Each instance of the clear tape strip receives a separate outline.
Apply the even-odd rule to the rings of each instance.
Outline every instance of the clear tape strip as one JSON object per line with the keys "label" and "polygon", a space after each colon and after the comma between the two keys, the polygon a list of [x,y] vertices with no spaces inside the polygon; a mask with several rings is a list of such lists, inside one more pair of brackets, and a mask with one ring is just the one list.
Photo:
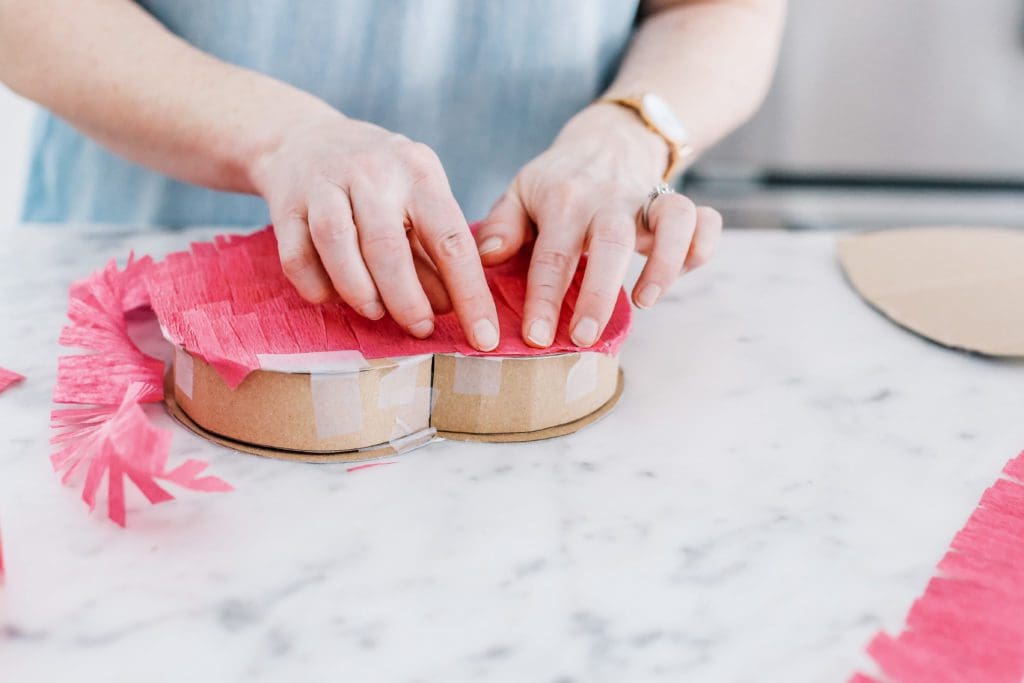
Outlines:
{"label": "clear tape strip", "polygon": [[175,384],[178,389],[190,399],[193,399],[194,373],[194,359],[181,346],[175,346],[174,372]]}
{"label": "clear tape strip", "polygon": [[389,445],[394,451],[396,455],[403,454],[427,444],[435,438],[436,430],[432,427],[428,427],[418,431],[407,435],[403,437],[390,440]]}
{"label": "clear tape strip", "polygon": [[257,359],[262,370],[290,373],[333,374],[354,373],[371,367],[361,352],[354,350],[333,351],[285,354],[257,354]]}
{"label": "clear tape strip", "polygon": [[363,409],[360,386],[360,374],[310,374],[310,386],[317,434],[319,438],[332,438],[358,432],[363,428]]}
{"label": "clear tape strip", "polygon": [[566,376],[565,399],[568,404],[587,396],[597,390],[598,380],[598,357],[596,353],[590,352],[582,352],[576,362],[570,369]]}
{"label": "clear tape strip", "polygon": [[417,385],[420,368],[423,362],[430,362],[432,357],[428,355],[401,359],[396,366],[388,370],[381,378],[378,391],[378,407],[384,409],[406,406],[414,402],[417,395]]}
{"label": "clear tape strip", "polygon": [[493,396],[500,392],[502,380],[502,359],[478,356],[466,356],[455,354],[454,359],[455,363],[452,389],[455,393],[472,395]]}

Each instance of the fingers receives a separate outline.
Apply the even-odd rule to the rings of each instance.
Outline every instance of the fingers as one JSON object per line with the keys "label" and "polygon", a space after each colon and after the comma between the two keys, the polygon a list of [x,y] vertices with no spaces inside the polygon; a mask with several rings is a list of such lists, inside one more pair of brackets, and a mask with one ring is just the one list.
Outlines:
{"label": "fingers", "polygon": [[472,234],[446,182],[436,180],[445,177],[441,174],[428,176],[417,186],[409,211],[417,238],[435,265],[444,283],[449,298],[469,342],[478,350],[489,351],[497,347],[499,340],[497,313]]}
{"label": "fingers", "polygon": [[600,337],[613,311],[635,244],[635,223],[628,210],[609,210],[598,212],[591,223],[587,265],[570,328],[572,341],[579,346],[586,347],[592,346]]}
{"label": "fingers", "polygon": [[452,310],[452,305],[448,294],[437,270],[430,258],[414,234],[409,233],[413,256],[414,266],[421,283],[435,314],[443,314]]}
{"label": "fingers", "polygon": [[522,333],[525,341],[532,346],[543,348],[550,346],[554,338],[564,297],[578,264],[582,247],[584,230],[575,230],[569,227],[575,221],[583,222],[587,219],[583,216],[573,216],[565,212],[541,218],[537,240],[534,246],[528,274]]}
{"label": "fingers", "polygon": [[697,226],[698,210],[692,201],[683,195],[674,193],[660,196],[651,205],[648,218],[653,240],[646,263],[633,290],[633,301],[639,308],[650,308],[680,275]]}
{"label": "fingers", "polygon": [[684,272],[688,272],[703,265],[710,259],[718,245],[723,229],[723,220],[721,214],[711,207],[703,206],[697,208],[697,225],[695,235],[685,262]]}
{"label": "fingers", "polygon": [[359,241],[348,197],[335,186],[325,185],[310,200],[308,216],[309,231],[316,250],[334,288],[345,302],[366,318],[376,321],[385,315],[385,310],[375,285],[361,255]]}
{"label": "fingers", "polygon": [[322,303],[331,298],[333,288],[327,274],[322,265],[316,249],[311,239],[308,225],[305,216],[292,212],[281,218],[275,219],[275,234],[278,244],[279,256],[284,274],[303,298],[312,303]]}
{"label": "fingers", "polygon": [[432,309],[415,270],[409,242],[404,229],[405,220],[400,201],[382,195],[378,185],[353,184],[350,190],[350,199],[359,234],[359,242],[365,263],[388,311],[396,322],[415,337],[424,338],[433,333],[434,321]]}
{"label": "fingers", "polygon": [[476,243],[481,259],[485,265],[493,265],[503,262],[518,252],[532,229],[532,223],[515,190],[511,189],[495,203],[490,213],[482,222],[476,234]]}

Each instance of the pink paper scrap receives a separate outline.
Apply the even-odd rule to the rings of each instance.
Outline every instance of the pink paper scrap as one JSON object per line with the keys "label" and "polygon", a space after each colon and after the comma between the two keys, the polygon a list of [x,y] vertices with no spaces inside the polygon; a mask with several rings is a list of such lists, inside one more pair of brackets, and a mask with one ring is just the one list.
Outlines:
{"label": "pink paper scrap", "polygon": [[153,264],[148,257],[138,261],[131,257],[125,270],[119,270],[115,261],[71,287],[68,309],[69,324],[61,331],[60,344],[87,351],[59,358],[54,403],[71,405],[55,409],[51,415],[53,454],[50,460],[64,483],[81,480],[83,500],[94,510],[102,482],[106,480],[107,514],[118,525],[126,526],[125,478],[132,482],[152,504],[172,500],[173,496],[157,482],[169,482],[184,488],[202,491],[229,491],[232,487],[217,477],[201,475],[207,463],[189,459],[176,468],[168,468],[171,432],[154,427],[142,408],[143,403],[162,401],[164,363],[141,352],[128,334],[125,312],[146,304],[149,292],[143,286],[142,274]]}
{"label": "pink paper scrap", "polygon": [[882,672],[878,678],[857,672],[848,683],[1021,683],[1024,679],[1024,452],[1004,466],[1001,478],[985,491],[978,506],[955,537],[924,592],[913,604],[906,618],[903,630],[895,637],[880,631],[869,644],[867,650]]}
{"label": "pink paper scrap", "polygon": [[1,392],[24,380],[24,376],[16,372],[0,367],[0,392]]}

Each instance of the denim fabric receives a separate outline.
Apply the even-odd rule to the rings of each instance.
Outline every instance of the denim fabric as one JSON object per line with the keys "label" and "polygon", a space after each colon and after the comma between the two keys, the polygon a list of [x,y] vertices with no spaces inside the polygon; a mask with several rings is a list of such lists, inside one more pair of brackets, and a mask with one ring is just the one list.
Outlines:
{"label": "denim fabric", "polygon": [[[630,36],[638,0],[388,0],[146,0],[140,3],[167,27],[201,49],[230,62],[258,70],[316,94],[351,117],[368,120],[430,145],[440,156],[456,196],[469,220],[483,216],[523,163],[544,150],[565,121],[595,97],[612,76]],[[266,206],[259,198],[212,191],[179,182],[114,156],[54,116],[44,114],[37,123],[24,214],[25,221],[50,222],[78,221],[176,227],[190,225],[257,225],[269,221]]]}

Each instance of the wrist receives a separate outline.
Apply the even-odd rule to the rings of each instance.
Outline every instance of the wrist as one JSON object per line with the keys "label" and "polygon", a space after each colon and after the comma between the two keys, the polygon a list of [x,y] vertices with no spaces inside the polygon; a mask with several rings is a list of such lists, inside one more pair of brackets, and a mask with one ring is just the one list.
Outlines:
{"label": "wrist", "polygon": [[634,113],[614,103],[596,102],[581,111],[566,124],[556,139],[556,144],[596,144],[611,151],[620,159],[628,159],[630,166],[643,176],[641,180],[655,182],[661,178],[669,163],[669,150],[665,141],[656,133],[648,129]]}
{"label": "wrist", "polygon": [[276,160],[280,157],[293,136],[300,135],[308,129],[325,125],[336,125],[350,120],[321,100],[302,91],[278,98],[276,106],[267,110],[261,116],[261,125],[254,128],[250,146],[243,155],[247,177],[252,191],[267,198],[270,172]]}

